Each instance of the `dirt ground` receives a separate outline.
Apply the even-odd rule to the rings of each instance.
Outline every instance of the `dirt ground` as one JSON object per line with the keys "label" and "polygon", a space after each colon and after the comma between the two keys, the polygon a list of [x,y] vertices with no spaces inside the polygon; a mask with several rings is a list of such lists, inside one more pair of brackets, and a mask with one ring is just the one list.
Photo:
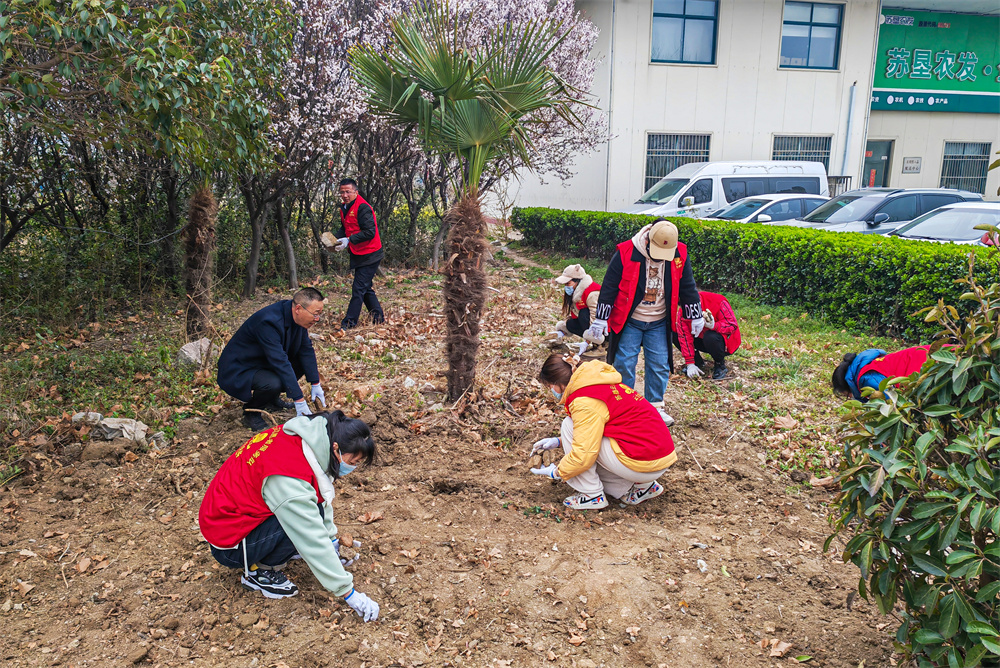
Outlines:
{"label": "dirt ground", "polygon": [[[376,286],[387,307],[388,324],[335,336],[332,317],[314,330],[328,399],[372,424],[382,456],[379,466],[354,473],[338,482],[335,522],[363,542],[354,570],[356,586],[381,604],[380,622],[363,625],[348,607],[321,589],[303,562],[294,562],[286,572],[301,590],[296,598],[272,602],[239,587],[239,575],[214,563],[195,522],[202,493],[221,462],[251,435],[238,421],[239,405],[227,403],[218,414],[184,421],[169,448],[136,453],[117,445],[79,460],[79,447],[49,454],[41,468],[12,481],[0,497],[1,660],[5,666],[217,665],[258,667],[391,666],[768,666],[791,663],[829,667],[893,665],[889,619],[859,599],[847,606],[858,575],[854,566],[841,563],[837,548],[823,555],[829,491],[800,489],[763,463],[766,442],[747,431],[747,417],[737,408],[750,380],[718,406],[705,406],[696,384],[671,379],[667,407],[679,424],[672,430],[680,459],[662,478],[667,493],[638,507],[611,506],[598,512],[569,512],[560,504],[570,488],[528,474],[526,453],[535,439],[557,433],[561,415],[545,390],[531,380],[548,350],[540,346],[557,310],[551,287],[500,261],[493,267],[478,390],[453,409],[442,393],[443,335],[438,278],[425,274],[393,274]],[[234,306],[228,315],[235,324],[266,300]],[[755,362],[750,354],[735,364],[737,379]],[[342,280],[322,284],[330,294],[343,295]],[[330,312],[344,308],[340,296],[331,299]]]}

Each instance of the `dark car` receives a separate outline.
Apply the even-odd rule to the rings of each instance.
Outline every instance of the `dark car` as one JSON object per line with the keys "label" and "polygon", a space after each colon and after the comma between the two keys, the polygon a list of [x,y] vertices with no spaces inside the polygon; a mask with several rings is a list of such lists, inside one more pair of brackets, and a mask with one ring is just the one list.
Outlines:
{"label": "dark car", "polygon": [[968,201],[983,201],[980,194],[961,190],[940,188],[929,189],[863,188],[846,192],[826,202],[804,217],[770,224],[806,227],[831,231],[850,231],[868,234],[886,234],[924,214],[945,205]]}

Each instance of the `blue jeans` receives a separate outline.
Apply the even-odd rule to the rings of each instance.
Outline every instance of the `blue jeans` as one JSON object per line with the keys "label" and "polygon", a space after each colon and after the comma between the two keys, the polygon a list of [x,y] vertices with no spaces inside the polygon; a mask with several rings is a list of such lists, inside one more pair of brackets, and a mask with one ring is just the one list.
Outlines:
{"label": "blue jeans", "polygon": [[666,318],[659,321],[650,323],[629,319],[622,331],[618,349],[613,366],[622,376],[624,385],[635,388],[636,368],[640,347],[644,350],[645,368],[644,398],[651,403],[663,401],[669,377],[669,344]]}

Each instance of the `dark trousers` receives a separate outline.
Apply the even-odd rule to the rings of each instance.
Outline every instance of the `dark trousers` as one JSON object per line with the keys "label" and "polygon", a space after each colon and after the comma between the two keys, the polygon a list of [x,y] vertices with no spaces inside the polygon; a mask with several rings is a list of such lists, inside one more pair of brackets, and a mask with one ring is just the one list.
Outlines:
{"label": "dark trousers", "polygon": [[380,324],[384,322],[384,317],[381,305],[372,287],[373,280],[378,270],[380,262],[376,262],[371,264],[357,267],[355,269],[351,298],[344,318],[340,324],[345,330],[357,326],[363,305],[369,310],[373,323]]}
{"label": "dark trousers", "polygon": [[266,409],[275,403],[283,389],[282,381],[275,372],[267,369],[261,369],[256,372],[253,377],[251,387],[252,393],[251,400],[244,405],[244,409]]}
{"label": "dark trousers", "polygon": [[[695,357],[695,364],[700,367],[705,363],[701,353],[704,353],[711,357],[716,365],[723,365],[725,358],[728,354],[724,337],[720,334],[712,330],[704,329],[701,337],[694,337]],[[673,335],[673,343],[680,350],[679,338],[675,332]]]}
{"label": "dark trousers", "polygon": [[590,327],[591,319],[589,308],[580,310],[577,318],[570,318],[566,320],[566,329],[573,334],[582,337],[583,333]]}
{"label": "dark trousers", "polygon": [[[214,558],[221,564],[228,567],[241,569],[256,565],[265,568],[285,565],[298,551],[282,527],[276,516],[272,515],[251,531],[242,542],[233,549],[222,549],[212,546],[211,551]],[[321,517],[324,513],[323,506],[318,503]],[[244,562],[244,543],[246,547],[246,559]]]}

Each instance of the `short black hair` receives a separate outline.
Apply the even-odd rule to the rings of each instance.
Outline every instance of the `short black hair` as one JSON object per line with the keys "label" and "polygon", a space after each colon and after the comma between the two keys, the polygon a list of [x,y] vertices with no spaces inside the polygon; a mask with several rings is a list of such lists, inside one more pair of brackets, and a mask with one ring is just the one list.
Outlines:
{"label": "short black hair", "polygon": [[355,190],[359,190],[357,181],[351,178],[345,178],[340,181],[338,185],[341,186],[352,186]]}
{"label": "short black hair", "polygon": [[339,450],[342,454],[354,454],[359,453],[363,456],[362,466],[372,465],[377,459],[378,455],[376,445],[368,425],[363,420],[347,417],[341,410],[334,410],[315,414],[311,419],[326,419],[327,434],[330,442],[330,462],[328,472],[334,479],[340,478],[340,464],[333,452],[333,444],[337,443]]}
{"label": "short black hair", "polygon": [[293,303],[305,307],[316,301],[322,301],[325,299],[323,295],[317,288],[308,287],[300,290],[295,293],[292,298]]}
{"label": "short black hair", "polygon": [[844,355],[842,360],[832,374],[831,382],[834,390],[839,393],[844,394],[852,394],[851,389],[846,379],[846,372],[856,357],[856,353],[849,353]]}

